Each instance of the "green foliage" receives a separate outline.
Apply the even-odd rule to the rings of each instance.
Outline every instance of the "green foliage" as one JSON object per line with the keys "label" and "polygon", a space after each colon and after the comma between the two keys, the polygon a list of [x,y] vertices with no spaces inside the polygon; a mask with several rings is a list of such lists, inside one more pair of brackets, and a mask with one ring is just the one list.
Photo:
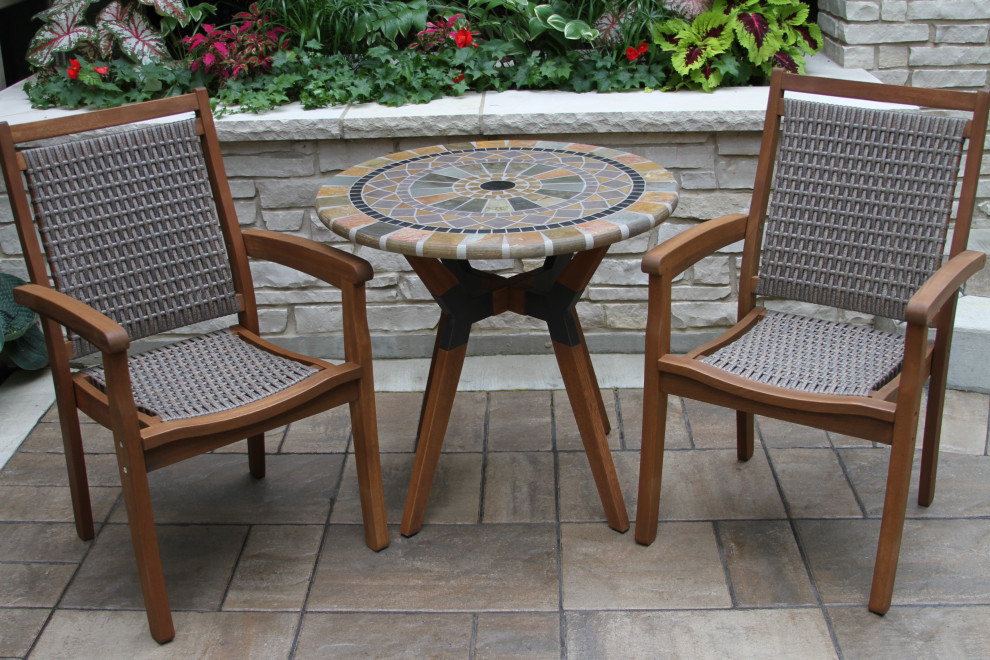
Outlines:
{"label": "green foliage", "polygon": [[[158,18],[171,39],[193,49],[182,62],[134,62],[122,56],[103,55],[79,42],[65,50],[76,56],[69,68],[38,67],[36,79],[25,87],[34,107],[104,107],[182,93],[198,85],[208,86],[218,113],[262,112],[296,100],[306,109],[351,103],[374,102],[394,106],[483,91],[555,89],[580,93],[682,88],[710,90],[722,85],[745,85],[761,79],[772,66],[803,67],[803,53],[814,53],[821,45],[821,30],[807,22],[808,8],[795,0],[716,0],[713,7],[690,23],[671,14],[663,0],[549,0],[466,0],[450,5],[428,0],[258,0],[258,9],[235,15],[235,24],[226,28],[199,24],[214,8],[206,3],[187,7],[179,0],[126,0],[184,7],[185,18]],[[50,12],[60,7],[104,6],[105,0],[59,0]],[[106,5],[123,10],[119,0]]]}
{"label": "green foliage", "polygon": [[[73,79],[68,76],[67,70],[46,70],[25,84],[25,91],[34,108],[64,107],[73,108],[89,107],[94,108],[104,108],[181,94],[208,82],[203,72],[192,72],[184,63],[164,62],[151,62],[138,65],[124,57],[111,61],[89,62],[80,57],[77,78]],[[96,67],[107,67],[107,74],[97,74]]]}
{"label": "green foliage", "polygon": [[796,73],[804,71],[804,53],[813,53],[820,49],[822,42],[821,32],[817,25],[807,22],[810,8],[797,0],[715,0],[711,9],[697,16],[691,24],[681,19],[674,19],[653,25],[654,42],[665,51],[671,53],[671,63],[674,73],[666,85],[668,89],[688,88],[710,91],[722,85],[739,85],[750,84],[768,76],[772,68],[781,67]]}

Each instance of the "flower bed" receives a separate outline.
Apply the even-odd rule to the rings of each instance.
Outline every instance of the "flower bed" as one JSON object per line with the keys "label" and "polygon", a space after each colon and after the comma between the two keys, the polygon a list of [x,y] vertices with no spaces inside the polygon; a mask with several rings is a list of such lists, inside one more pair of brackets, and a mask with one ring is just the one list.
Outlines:
{"label": "flower bed", "polygon": [[230,21],[220,24],[226,14],[207,4],[190,5],[182,0],[61,0],[39,16],[44,23],[27,54],[37,76],[25,89],[35,107],[103,107],[181,93],[201,84],[208,87],[220,108],[260,112],[297,100],[306,108],[372,101],[394,106],[483,91],[554,89],[579,92],[600,91],[703,89],[761,83],[774,65],[802,72],[806,53],[815,53],[822,46],[820,30],[809,19],[809,6],[798,0],[591,0],[539,4],[531,0],[471,0],[447,4],[426,0],[260,0],[245,11],[226,11]]}

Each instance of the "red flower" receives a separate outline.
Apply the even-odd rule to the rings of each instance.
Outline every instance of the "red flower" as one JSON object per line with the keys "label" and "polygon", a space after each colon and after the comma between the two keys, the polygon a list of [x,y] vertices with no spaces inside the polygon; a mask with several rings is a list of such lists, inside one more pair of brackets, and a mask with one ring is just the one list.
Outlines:
{"label": "red flower", "polygon": [[630,62],[634,61],[641,55],[647,51],[649,47],[646,42],[642,42],[636,47],[631,46],[626,49],[626,57]]}
{"label": "red flower", "polygon": [[77,79],[81,67],[80,63],[78,59],[69,59],[70,65],[67,71],[67,75],[69,79]]}
{"label": "red flower", "polygon": [[469,45],[476,47],[478,45],[473,43],[473,36],[470,30],[466,28],[462,28],[454,33],[453,37],[458,48],[463,48]]}
{"label": "red flower", "polygon": [[458,83],[464,80],[465,76],[464,74],[460,74],[452,78],[454,83]]}
{"label": "red flower", "polygon": [[109,67],[107,66],[95,66],[93,67],[95,72],[101,75],[105,75],[108,73]]}

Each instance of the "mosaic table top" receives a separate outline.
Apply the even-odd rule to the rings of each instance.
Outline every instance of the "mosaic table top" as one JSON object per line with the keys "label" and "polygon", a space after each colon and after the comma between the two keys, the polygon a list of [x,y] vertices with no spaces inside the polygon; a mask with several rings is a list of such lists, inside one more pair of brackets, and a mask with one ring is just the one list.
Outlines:
{"label": "mosaic table top", "polygon": [[669,172],[645,158],[613,149],[577,143],[562,143],[528,140],[497,140],[424,147],[383,156],[350,168],[330,179],[318,192],[316,206],[321,220],[333,231],[358,244],[409,255],[450,259],[527,258],[569,253],[609,245],[653,228],[671,214],[678,200],[677,184]]}

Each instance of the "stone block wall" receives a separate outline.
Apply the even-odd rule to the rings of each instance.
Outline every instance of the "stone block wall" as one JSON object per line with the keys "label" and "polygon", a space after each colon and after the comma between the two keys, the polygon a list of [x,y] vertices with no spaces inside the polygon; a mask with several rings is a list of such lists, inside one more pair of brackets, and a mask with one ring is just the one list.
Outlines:
{"label": "stone block wall", "polygon": [[819,0],[819,13],[817,21],[825,36],[824,54],[845,68],[863,68],[885,82],[923,87],[974,89],[986,87],[990,82],[990,0]]}

